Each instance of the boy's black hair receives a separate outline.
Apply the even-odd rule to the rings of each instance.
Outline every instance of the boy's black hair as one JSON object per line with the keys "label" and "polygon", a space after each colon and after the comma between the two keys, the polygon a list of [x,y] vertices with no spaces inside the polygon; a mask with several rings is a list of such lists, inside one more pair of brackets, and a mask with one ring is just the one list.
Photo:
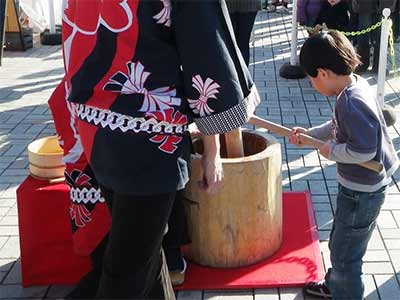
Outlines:
{"label": "boy's black hair", "polygon": [[360,63],[359,57],[351,43],[342,33],[334,30],[329,30],[329,31],[316,34],[307,39],[301,49],[300,56],[300,64],[306,73],[312,77],[316,77],[318,74],[317,68],[332,70],[331,71],[338,75],[350,75]]}

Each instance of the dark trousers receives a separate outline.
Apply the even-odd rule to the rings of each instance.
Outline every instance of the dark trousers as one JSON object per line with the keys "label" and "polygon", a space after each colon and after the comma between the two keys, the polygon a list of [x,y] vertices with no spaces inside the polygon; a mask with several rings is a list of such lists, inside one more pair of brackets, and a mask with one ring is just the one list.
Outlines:
{"label": "dark trousers", "polygon": [[231,19],[236,39],[238,46],[247,65],[249,65],[250,57],[249,44],[252,30],[257,13],[258,12],[236,12],[229,15]]}
{"label": "dark trousers", "polygon": [[112,216],[112,225],[105,248],[103,260],[102,272],[96,298],[105,299],[165,299],[160,273],[162,264],[161,251],[161,246],[167,223],[175,197],[175,193],[147,196],[124,195],[102,188],[103,193]]}
{"label": "dark trousers", "polygon": [[[379,52],[380,42],[380,31],[381,33],[380,26],[378,30],[374,30],[369,33],[362,35],[358,36],[357,44],[359,47],[368,48],[372,46],[379,51],[376,52]],[[365,29],[370,27],[379,21],[380,16],[377,14],[366,13],[368,14],[359,14],[358,17],[358,30],[360,30]]]}
{"label": "dark trousers", "polygon": [[392,13],[391,15],[392,21],[392,26],[394,38],[396,38],[400,37],[400,1],[397,1],[395,9]]}
{"label": "dark trousers", "polygon": [[185,210],[183,203],[183,190],[177,191],[168,223],[168,231],[163,240],[162,246],[166,252],[172,248],[179,248],[183,245],[191,243],[190,242],[187,225],[187,220]]}

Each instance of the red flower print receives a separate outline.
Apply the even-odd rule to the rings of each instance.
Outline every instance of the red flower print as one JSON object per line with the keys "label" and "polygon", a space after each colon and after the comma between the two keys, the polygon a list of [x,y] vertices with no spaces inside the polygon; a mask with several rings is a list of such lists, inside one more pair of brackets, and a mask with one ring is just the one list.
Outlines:
{"label": "red flower print", "polygon": [[65,172],[66,181],[69,186],[74,187],[85,187],[89,188],[92,186],[91,182],[92,178],[82,171],[77,169],[75,169],[70,172],[71,173]]}
{"label": "red flower print", "polygon": [[126,30],[133,24],[133,14],[127,2],[129,0],[99,0],[95,1],[79,0],[65,0],[63,19],[65,23],[69,25],[79,32],[86,35],[92,35],[96,33],[101,24],[113,32],[121,32]]}
{"label": "red flower print", "polygon": [[189,104],[193,111],[198,114],[202,117],[212,114],[213,110],[209,107],[207,102],[210,98],[217,99],[216,94],[220,93],[219,92],[220,85],[210,78],[207,78],[204,83],[200,75],[195,75],[192,79],[193,84],[192,85],[199,93],[199,98],[195,100],[188,99]]}
{"label": "red flower print", "polygon": [[[174,109],[170,108],[163,111],[159,111],[153,112],[147,114],[148,117],[152,117],[159,121],[164,121],[170,124],[183,125],[187,124],[187,117],[178,111],[174,111]],[[177,149],[177,144],[181,142],[182,138],[178,136],[174,135],[157,134],[149,140],[153,142],[161,144],[158,148],[162,151],[171,154]]]}

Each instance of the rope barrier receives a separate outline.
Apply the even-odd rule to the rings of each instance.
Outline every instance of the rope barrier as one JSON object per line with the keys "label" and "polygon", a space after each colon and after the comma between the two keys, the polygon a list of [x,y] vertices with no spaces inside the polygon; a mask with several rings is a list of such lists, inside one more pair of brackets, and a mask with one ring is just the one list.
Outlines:
{"label": "rope barrier", "polygon": [[[340,31],[342,33],[347,36],[358,36],[363,35],[369,33],[374,30],[382,26],[383,21],[380,21],[375,24],[374,24],[367,28],[357,31],[348,32]],[[317,32],[323,30],[325,31],[330,30],[325,23],[321,24],[318,24],[313,27],[306,26],[302,25],[303,28],[308,31],[313,32]]]}

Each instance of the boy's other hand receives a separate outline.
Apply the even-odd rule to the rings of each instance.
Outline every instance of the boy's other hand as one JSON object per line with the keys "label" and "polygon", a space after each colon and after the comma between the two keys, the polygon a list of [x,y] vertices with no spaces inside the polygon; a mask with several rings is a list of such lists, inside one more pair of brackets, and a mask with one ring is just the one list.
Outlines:
{"label": "boy's other hand", "polygon": [[303,134],[307,133],[307,129],[300,127],[293,127],[292,130],[291,134],[289,136],[289,141],[292,145],[293,144],[300,146],[304,146],[303,145],[299,136],[298,135],[298,134],[303,133]]}
{"label": "boy's other hand", "polygon": [[328,141],[324,143],[320,149],[319,147],[319,151],[321,155],[328,159],[330,151],[330,141]]}

